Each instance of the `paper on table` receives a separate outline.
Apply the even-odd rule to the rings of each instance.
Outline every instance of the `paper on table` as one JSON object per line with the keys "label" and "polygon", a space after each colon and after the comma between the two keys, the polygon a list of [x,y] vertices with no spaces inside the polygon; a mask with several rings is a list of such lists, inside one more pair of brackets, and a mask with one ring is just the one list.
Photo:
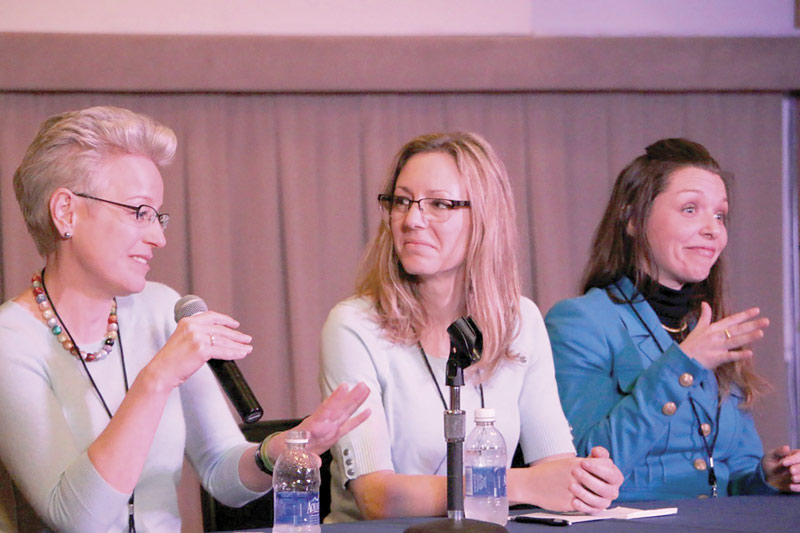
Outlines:
{"label": "paper on table", "polygon": [[550,521],[559,522],[565,522],[569,524],[592,521],[610,519],[633,519],[662,516],[676,514],[678,510],[677,507],[673,507],[653,509],[640,509],[618,506],[593,515],[589,515],[581,513],[535,512],[508,517],[513,520],[517,520],[521,517],[527,517],[535,519],[540,519],[544,522]]}

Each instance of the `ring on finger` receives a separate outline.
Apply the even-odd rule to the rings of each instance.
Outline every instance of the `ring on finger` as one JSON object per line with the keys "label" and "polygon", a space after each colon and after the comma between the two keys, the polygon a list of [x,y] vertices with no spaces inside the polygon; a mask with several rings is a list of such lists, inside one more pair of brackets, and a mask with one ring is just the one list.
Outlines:
{"label": "ring on finger", "polygon": [[210,345],[213,346],[215,345],[215,335],[212,333],[213,334],[209,334],[209,337]]}
{"label": "ring on finger", "polygon": [[731,339],[732,336],[730,332],[726,327],[724,330],[724,333],[727,339]]}

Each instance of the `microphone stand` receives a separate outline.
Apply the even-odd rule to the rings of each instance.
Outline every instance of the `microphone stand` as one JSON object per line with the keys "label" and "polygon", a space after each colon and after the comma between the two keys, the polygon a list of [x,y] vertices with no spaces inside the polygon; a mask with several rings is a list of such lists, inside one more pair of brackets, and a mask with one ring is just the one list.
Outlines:
{"label": "microphone stand", "polygon": [[465,518],[464,511],[463,445],[465,438],[466,414],[460,407],[460,389],[464,384],[463,369],[480,359],[482,348],[482,334],[470,317],[460,318],[447,329],[451,339],[451,352],[446,367],[446,384],[450,389],[450,408],[444,411],[444,431],[447,444],[447,501],[448,505],[447,518],[415,525],[406,529],[405,533],[426,533],[443,531],[486,532],[507,532],[506,528],[498,524]]}

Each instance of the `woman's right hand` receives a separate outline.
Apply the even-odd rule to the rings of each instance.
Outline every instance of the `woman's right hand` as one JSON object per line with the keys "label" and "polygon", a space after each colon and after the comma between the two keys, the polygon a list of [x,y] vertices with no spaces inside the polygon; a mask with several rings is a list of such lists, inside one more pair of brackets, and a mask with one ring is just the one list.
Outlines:
{"label": "woman's right hand", "polygon": [[760,313],[759,308],[755,307],[726,317],[711,324],[712,311],[708,303],[701,302],[701,314],[695,327],[692,331],[680,345],[681,349],[707,369],[712,370],[723,364],[752,357],[753,351],[743,347],[764,337],[763,329],[769,325],[769,321],[766,317],[756,318]]}
{"label": "woman's right hand", "polygon": [[151,362],[158,370],[155,374],[161,379],[164,386],[171,388],[178,386],[187,380],[209,359],[237,360],[247,356],[252,350],[251,342],[252,337],[237,330],[239,322],[229,316],[211,311],[207,311],[180,319],[176,329]]}
{"label": "woman's right hand", "polygon": [[508,472],[515,480],[509,479],[509,489],[514,488],[514,495],[509,494],[511,501],[522,503],[531,503],[548,510],[562,512],[576,511],[590,514],[594,514],[607,508],[618,496],[620,486],[625,478],[611,460],[607,451],[601,447],[594,447],[589,457],[577,457],[572,454],[561,454],[544,458],[525,468],[514,468]]}

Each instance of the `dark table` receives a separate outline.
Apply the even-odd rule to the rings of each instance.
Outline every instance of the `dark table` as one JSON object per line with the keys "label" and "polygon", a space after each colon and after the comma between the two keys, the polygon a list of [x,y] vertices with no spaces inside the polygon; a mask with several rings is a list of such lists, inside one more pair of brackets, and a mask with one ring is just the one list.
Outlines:
{"label": "dark table", "polygon": [[[548,531],[552,533],[567,531],[571,533],[620,532],[656,533],[673,532],[800,532],[800,496],[780,495],[776,496],[746,496],[711,499],[689,499],[653,502],[636,502],[622,503],[623,506],[645,509],[664,507],[678,507],[677,515],[631,520],[605,520],[574,524],[565,528],[537,524],[524,524],[511,521],[506,526],[509,531],[518,533],[538,531]],[[343,532],[401,532],[410,525],[425,522],[434,519],[416,518],[402,518],[385,520],[325,525],[321,528],[323,533]],[[270,531],[270,529],[254,529],[249,532]],[[530,511],[515,511],[511,514],[525,513]]]}

